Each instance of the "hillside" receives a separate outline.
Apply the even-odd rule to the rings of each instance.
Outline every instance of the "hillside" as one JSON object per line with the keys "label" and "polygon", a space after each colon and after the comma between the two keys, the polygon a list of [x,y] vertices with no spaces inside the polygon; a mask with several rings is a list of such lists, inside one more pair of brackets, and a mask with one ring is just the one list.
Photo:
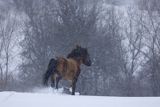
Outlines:
{"label": "hillside", "polygon": [[77,96],[66,95],[58,93],[54,93],[48,92],[49,93],[44,92],[32,93],[27,93],[9,92],[0,92],[0,106],[3,107],[154,107],[159,107],[160,103],[160,98],[158,97],[118,97],[111,97],[93,96],[83,96],[75,95]]}

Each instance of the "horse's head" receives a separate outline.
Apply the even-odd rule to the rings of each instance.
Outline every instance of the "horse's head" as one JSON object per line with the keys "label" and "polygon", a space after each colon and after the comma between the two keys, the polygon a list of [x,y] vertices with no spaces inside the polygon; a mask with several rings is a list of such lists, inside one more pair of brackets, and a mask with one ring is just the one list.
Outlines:
{"label": "horse's head", "polygon": [[82,63],[88,66],[91,66],[91,62],[90,57],[86,48],[82,48],[81,46],[76,46],[76,48],[72,50],[72,52],[66,57],[69,58],[75,58],[79,59],[79,57],[82,61]]}

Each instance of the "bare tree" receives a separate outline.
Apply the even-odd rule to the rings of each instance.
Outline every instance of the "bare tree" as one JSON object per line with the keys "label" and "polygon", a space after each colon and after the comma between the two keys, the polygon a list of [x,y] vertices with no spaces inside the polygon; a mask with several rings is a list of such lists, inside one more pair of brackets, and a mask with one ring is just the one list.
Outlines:
{"label": "bare tree", "polygon": [[147,60],[145,65],[147,69],[144,70],[147,70],[142,72],[148,72],[148,77],[147,75],[146,81],[147,79],[148,78],[150,81],[149,85],[150,84],[152,88],[152,95],[157,96],[160,94],[159,89],[160,91],[160,85],[158,81],[160,80],[159,67],[159,54],[160,50],[159,46],[159,40],[160,24],[159,20],[160,14],[159,15],[160,10],[159,6],[160,4],[159,0],[153,0],[155,1],[149,0],[139,0],[140,4],[140,5],[144,11],[143,12],[143,21],[140,22],[140,23],[144,28],[145,36],[145,42],[146,40],[145,46],[147,49],[147,51],[141,51],[141,53],[145,56]]}
{"label": "bare tree", "polygon": [[14,33],[16,29],[16,13],[12,13],[9,11],[7,11],[3,13],[4,20],[3,18],[0,23],[1,23],[0,28],[0,62],[1,60],[0,69],[0,74],[2,83],[3,85],[1,86],[5,89],[8,83],[9,79],[11,75],[10,68],[9,69],[10,65],[11,59],[10,59],[13,54],[12,53],[12,49],[15,45],[14,46],[14,41],[12,41],[16,39],[13,38],[14,34]]}
{"label": "bare tree", "polygon": [[[147,11],[149,19],[150,24],[150,28],[148,28],[150,32],[150,41],[151,39],[150,44],[152,45],[148,46],[148,47],[150,51],[150,54],[151,58],[149,59],[151,62],[151,71],[152,75],[151,79],[152,83],[153,95],[158,96],[156,95],[160,95],[159,89],[160,91],[160,85],[158,81],[160,80],[159,67],[159,54],[160,50],[159,45],[160,47],[159,40],[160,24],[159,20],[157,20],[157,16],[159,19],[159,16],[160,14],[156,14],[157,11],[152,11],[149,7],[145,7],[147,8]],[[154,15],[155,14],[157,15]]]}

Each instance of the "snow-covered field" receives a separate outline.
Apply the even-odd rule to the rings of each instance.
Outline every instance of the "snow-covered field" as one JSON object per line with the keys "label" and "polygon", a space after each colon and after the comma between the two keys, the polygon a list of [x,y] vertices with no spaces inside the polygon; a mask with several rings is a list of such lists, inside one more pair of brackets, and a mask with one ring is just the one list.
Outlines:
{"label": "snow-covered field", "polygon": [[60,92],[61,90],[58,92],[52,92],[51,89],[45,89],[43,90],[38,90],[37,92],[31,93],[27,93],[9,92],[0,92],[0,107],[160,107],[160,97],[115,97],[89,96],[85,96],[77,95],[75,96],[63,94]]}

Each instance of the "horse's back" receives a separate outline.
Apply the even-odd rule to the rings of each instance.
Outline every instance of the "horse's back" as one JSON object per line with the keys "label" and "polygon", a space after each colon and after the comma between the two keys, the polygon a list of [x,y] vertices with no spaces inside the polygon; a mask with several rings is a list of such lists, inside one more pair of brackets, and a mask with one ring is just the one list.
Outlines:
{"label": "horse's back", "polygon": [[66,61],[66,59],[62,57],[58,57],[60,58],[57,58],[57,63],[58,61],[57,66],[57,71],[62,74],[64,70],[64,66]]}

